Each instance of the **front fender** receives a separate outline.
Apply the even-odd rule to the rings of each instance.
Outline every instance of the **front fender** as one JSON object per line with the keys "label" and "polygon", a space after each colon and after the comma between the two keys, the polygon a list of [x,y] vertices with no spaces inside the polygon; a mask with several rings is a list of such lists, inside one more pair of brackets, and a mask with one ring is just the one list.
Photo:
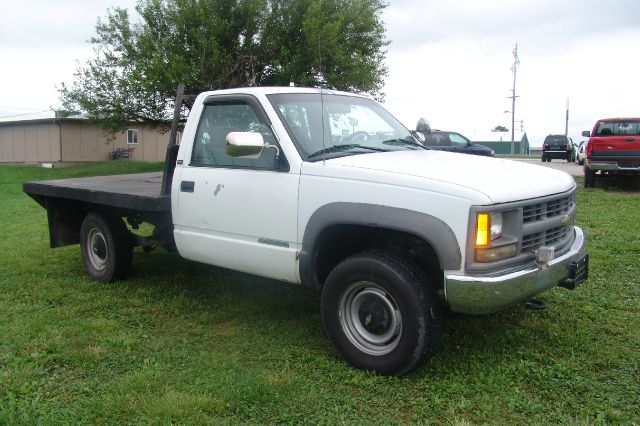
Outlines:
{"label": "front fender", "polygon": [[315,288],[320,288],[321,284],[318,280],[314,260],[316,243],[322,231],[331,226],[338,225],[356,225],[403,232],[410,234],[425,241],[432,247],[438,258],[440,269],[456,270],[460,268],[462,260],[461,251],[454,233],[444,221],[433,216],[415,211],[399,208],[371,204],[338,202],[324,205],[316,210],[311,216],[305,228],[299,262],[301,284]]}

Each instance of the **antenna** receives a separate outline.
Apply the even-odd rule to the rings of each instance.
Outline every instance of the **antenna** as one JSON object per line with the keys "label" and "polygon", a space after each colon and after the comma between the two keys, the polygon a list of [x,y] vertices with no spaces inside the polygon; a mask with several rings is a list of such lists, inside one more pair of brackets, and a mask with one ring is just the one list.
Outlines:
{"label": "antenna", "polygon": [[[326,149],[325,138],[325,126],[324,113],[323,84],[322,79],[324,79],[323,75],[322,66],[322,58],[321,49],[320,38],[318,38],[319,65],[319,72],[321,81],[320,82],[320,87],[321,109],[321,115],[322,137],[322,144],[323,150]],[[325,164],[325,158],[323,155],[323,167]]]}

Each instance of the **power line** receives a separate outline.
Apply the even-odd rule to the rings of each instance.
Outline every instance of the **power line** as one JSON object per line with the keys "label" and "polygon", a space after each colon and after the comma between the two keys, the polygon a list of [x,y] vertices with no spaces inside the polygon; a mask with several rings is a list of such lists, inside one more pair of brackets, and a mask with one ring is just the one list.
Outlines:
{"label": "power line", "polygon": [[8,118],[25,116],[43,113],[52,111],[50,110],[44,110],[42,111],[36,111],[28,113],[17,114],[11,115],[1,115],[0,118]]}
{"label": "power line", "polygon": [[512,106],[511,110],[512,116],[511,131],[511,154],[513,155],[515,150],[515,146],[514,142],[515,136],[515,102],[517,97],[516,94],[516,81],[517,69],[520,63],[518,55],[518,47],[517,42],[513,51],[514,58],[514,62],[511,68],[513,75],[513,86],[511,100],[512,98]]}

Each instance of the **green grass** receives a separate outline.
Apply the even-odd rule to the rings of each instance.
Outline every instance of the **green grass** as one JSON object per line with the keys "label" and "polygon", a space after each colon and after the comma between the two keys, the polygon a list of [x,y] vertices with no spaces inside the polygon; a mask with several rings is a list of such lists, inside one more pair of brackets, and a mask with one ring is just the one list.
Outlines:
{"label": "green grass", "polygon": [[0,424],[65,424],[340,423],[381,424],[397,423],[468,424],[640,424],[640,199],[638,192],[609,187],[578,191],[578,224],[586,230],[591,258],[591,277],[574,292],[558,288],[541,296],[550,306],[546,311],[530,311],[520,307],[485,317],[449,315],[441,351],[418,370],[405,378],[389,378],[354,370],[341,361],[322,332],[318,294],[305,289],[190,262],[160,250],[148,254],[135,250],[133,274],[128,280],[109,285],[93,282],[85,275],[78,246],[49,250],[45,210],[20,191],[23,180],[162,169],[160,165],[124,161],[49,170],[33,167],[0,166]]}

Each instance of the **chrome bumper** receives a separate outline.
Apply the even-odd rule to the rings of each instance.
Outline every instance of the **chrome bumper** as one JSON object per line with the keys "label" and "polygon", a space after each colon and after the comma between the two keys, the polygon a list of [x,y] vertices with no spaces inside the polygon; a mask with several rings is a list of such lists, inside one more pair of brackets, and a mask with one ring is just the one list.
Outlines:
{"label": "chrome bumper", "polygon": [[578,227],[574,227],[575,239],[568,252],[542,265],[496,277],[485,277],[458,275],[445,275],[445,295],[451,309],[456,312],[472,314],[486,314],[499,311],[524,301],[531,297],[557,285],[570,276],[569,266],[584,256],[583,249],[585,241],[584,232]]}
{"label": "chrome bumper", "polygon": [[586,163],[587,167],[595,171],[599,170],[606,171],[625,171],[640,172],[640,167],[621,167],[615,162],[589,162],[587,159]]}

